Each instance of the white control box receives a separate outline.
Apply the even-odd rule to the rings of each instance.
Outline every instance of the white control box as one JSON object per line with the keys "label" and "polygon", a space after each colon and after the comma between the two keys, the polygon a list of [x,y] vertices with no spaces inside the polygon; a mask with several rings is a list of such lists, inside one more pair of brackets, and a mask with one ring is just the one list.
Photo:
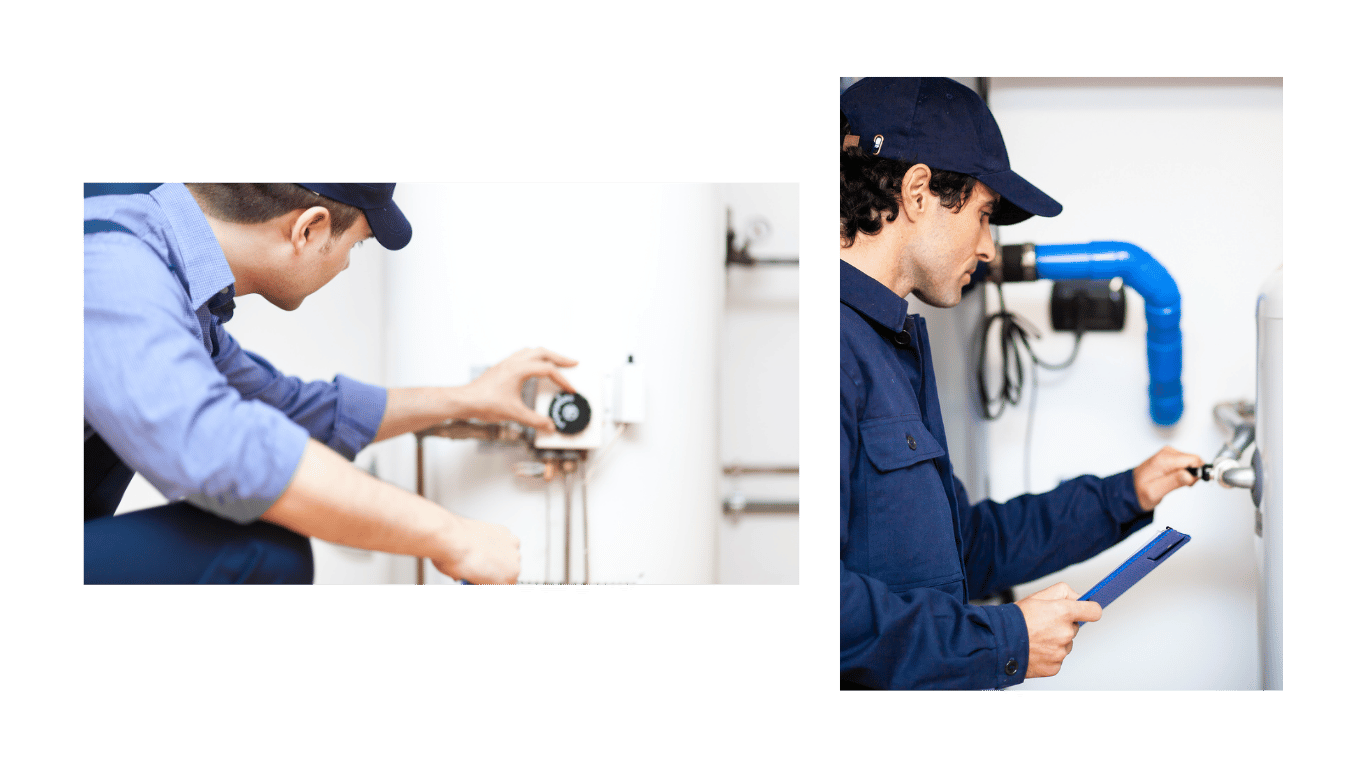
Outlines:
{"label": "white control box", "polygon": [[538,414],[547,415],[577,429],[586,412],[587,423],[574,433],[538,431],[533,446],[539,449],[564,449],[589,450],[601,447],[611,419],[607,381],[600,371],[581,363],[577,366],[558,369],[583,399],[571,398],[554,382],[547,378],[538,378],[533,408]]}
{"label": "white control box", "polygon": [[634,356],[628,356],[627,361],[617,368],[614,381],[613,420],[619,424],[637,424],[645,421],[645,387],[643,366],[634,360]]}

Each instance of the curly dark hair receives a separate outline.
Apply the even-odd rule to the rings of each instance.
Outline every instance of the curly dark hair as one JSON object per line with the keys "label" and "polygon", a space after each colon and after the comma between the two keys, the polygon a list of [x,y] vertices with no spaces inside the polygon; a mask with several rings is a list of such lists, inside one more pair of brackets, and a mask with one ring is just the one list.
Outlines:
{"label": "curly dark hair", "polygon": [[[874,236],[882,230],[884,212],[888,221],[894,221],[899,213],[901,184],[906,172],[916,163],[869,155],[856,145],[842,148],[840,169],[841,175],[840,200],[841,224],[841,246],[851,247],[859,231]],[[930,191],[939,198],[941,205],[957,213],[968,203],[977,184],[976,179],[966,174],[931,168]],[[841,112],[841,142],[848,133],[848,122]]]}

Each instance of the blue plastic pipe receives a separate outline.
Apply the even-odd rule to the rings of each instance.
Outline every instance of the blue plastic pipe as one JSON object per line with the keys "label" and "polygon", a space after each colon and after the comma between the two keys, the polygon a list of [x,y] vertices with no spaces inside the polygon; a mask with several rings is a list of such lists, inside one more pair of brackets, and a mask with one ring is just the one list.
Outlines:
{"label": "blue plastic pipe", "polygon": [[1183,392],[1181,382],[1182,350],[1180,326],[1180,295],[1175,281],[1164,267],[1144,250],[1128,242],[1099,241],[1091,243],[1035,246],[1036,270],[1038,278],[1055,280],[1072,279],[1108,279],[1120,277],[1144,299],[1147,322],[1150,416],[1159,426],[1175,425],[1183,413]]}

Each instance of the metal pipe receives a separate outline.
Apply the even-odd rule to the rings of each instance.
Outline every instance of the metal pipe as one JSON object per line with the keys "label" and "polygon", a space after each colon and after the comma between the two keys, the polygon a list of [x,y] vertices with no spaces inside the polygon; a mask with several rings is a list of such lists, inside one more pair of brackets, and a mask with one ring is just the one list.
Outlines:
{"label": "metal pipe", "polygon": [[551,583],[551,549],[552,545],[551,538],[552,512],[551,509],[552,505],[550,485],[548,478],[545,487],[546,498],[545,533],[544,583]]}
{"label": "metal pipe", "polygon": [[564,539],[565,547],[564,570],[563,584],[570,584],[571,529],[572,504],[571,485],[571,477],[574,468],[564,466],[569,463],[561,460],[564,488],[565,510],[565,530]]}
{"label": "metal pipe", "polygon": [[734,515],[743,512],[795,513],[799,512],[799,501],[759,501],[751,500],[739,494],[734,494],[722,501],[722,509],[725,513]]}
{"label": "metal pipe", "polygon": [[583,518],[583,549],[584,583],[587,584],[591,583],[590,576],[588,511],[587,508],[587,474],[586,471],[584,475],[580,480],[581,502]]}
{"label": "metal pipe", "polygon": [[1235,466],[1226,468],[1223,472],[1216,472],[1217,480],[1226,487],[1250,489],[1254,486],[1256,479],[1256,470],[1250,466]]}
{"label": "metal pipe", "polygon": [[1238,402],[1221,402],[1214,407],[1214,416],[1217,421],[1232,432],[1232,435],[1216,455],[1215,459],[1227,457],[1236,461],[1253,441],[1255,436],[1255,406],[1244,401]]}
{"label": "metal pipe", "polygon": [[799,467],[795,466],[763,466],[741,465],[730,465],[723,467],[723,474],[728,475],[751,474],[799,474]]}
{"label": "metal pipe", "polygon": [[1213,413],[1216,421],[1233,432],[1210,463],[1211,475],[1221,486],[1229,488],[1251,488],[1255,485],[1256,473],[1252,467],[1240,465],[1240,458],[1255,439],[1255,409],[1253,405],[1244,401],[1236,402],[1229,401],[1216,404]]}
{"label": "metal pipe", "polygon": [[1216,455],[1213,460],[1217,461],[1222,458],[1228,458],[1237,461],[1254,440],[1255,426],[1251,424],[1244,424],[1235,428],[1233,434]]}

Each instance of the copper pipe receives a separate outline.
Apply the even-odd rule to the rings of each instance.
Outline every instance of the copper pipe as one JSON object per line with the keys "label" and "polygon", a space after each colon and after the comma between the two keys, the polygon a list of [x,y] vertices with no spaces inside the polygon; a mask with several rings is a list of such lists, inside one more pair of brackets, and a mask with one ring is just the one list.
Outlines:
{"label": "copper pipe", "polygon": [[495,442],[517,442],[524,438],[525,432],[519,424],[503,422],[497,423],[486,423],[470,421],[450,420],[416,432],[419,437],[433,436],[454,439],[474,439]]}
{"label": "copper pipe", "polygon": [[[565,544],[564,577],[564,584],[570,584],[571,525],[572,505],[570,470],[564,469],[563,473],[565,502],[565,532],[564,536]],[[559,461],[562,468],[571,462]]]}

